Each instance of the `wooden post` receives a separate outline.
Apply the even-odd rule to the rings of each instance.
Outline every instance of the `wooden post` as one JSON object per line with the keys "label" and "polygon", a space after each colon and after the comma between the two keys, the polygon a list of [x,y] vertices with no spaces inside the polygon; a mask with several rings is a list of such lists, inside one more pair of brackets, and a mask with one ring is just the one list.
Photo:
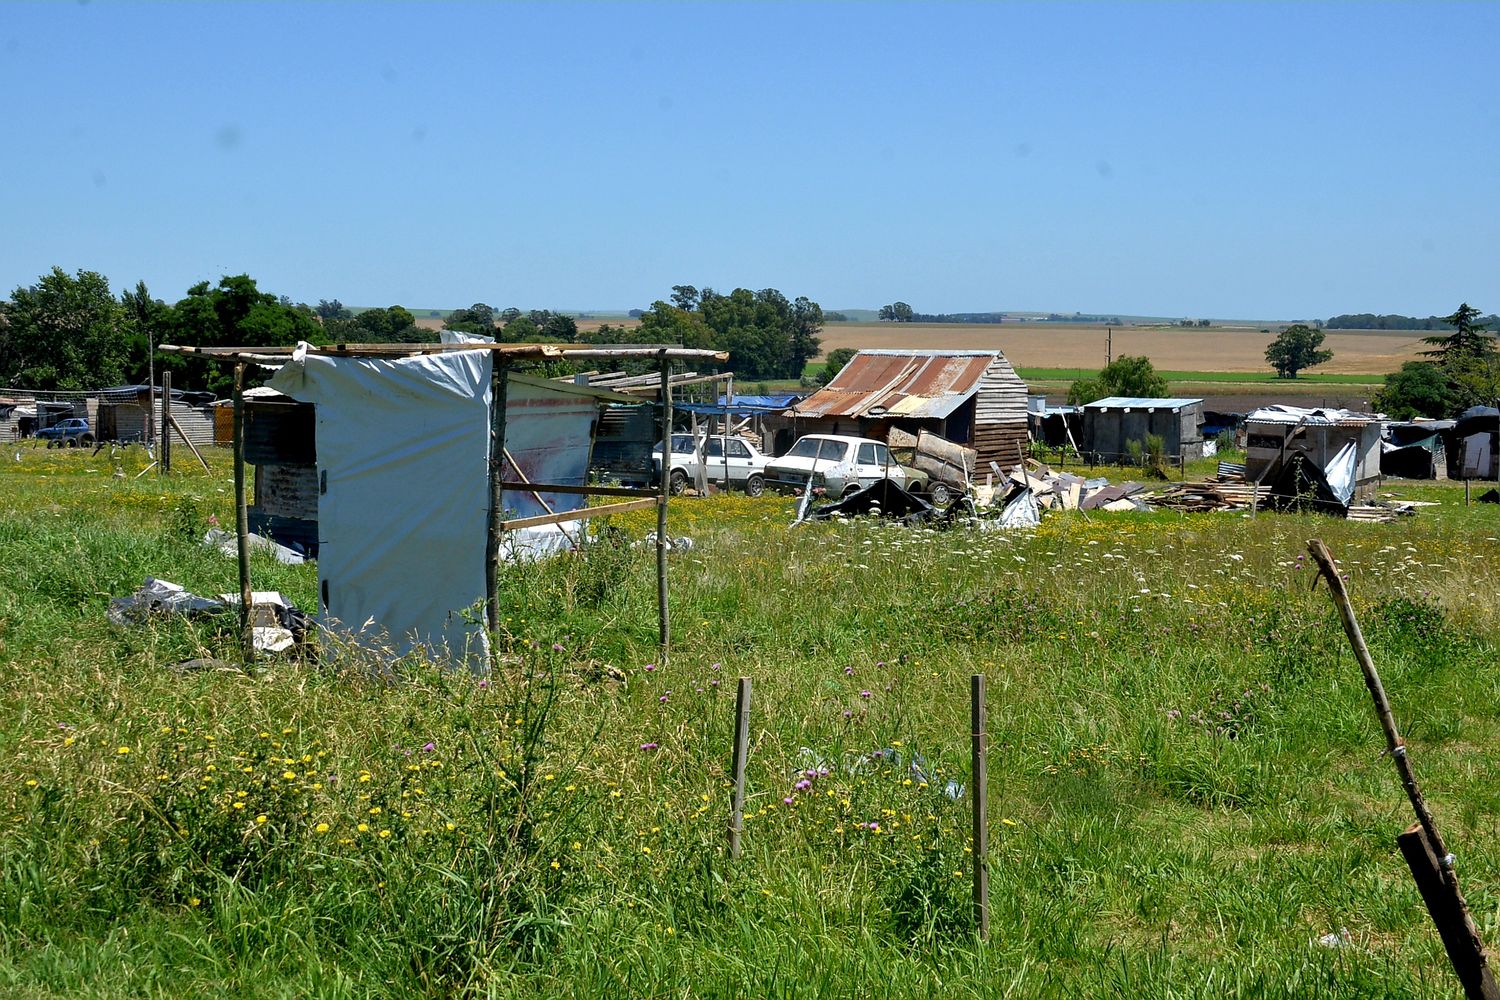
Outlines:
{"label": "wooden post", "polygon": [[977,931],[981,941],[989,939],[989,885],[987,859],[987,747],[985,693],[985,678],[981,673],[971,676],[971,794],[973,885],[973,907]]}
{"label": "wooden post", "polygon": [[508,366],[503,355],[493,355],[492,368],[490,417],[489,484],[490,500],[488,514],[485,567],[486,581],[486,627],[490,634],[491,663],[498,652],[495,639],[499,626],[498,588],[499,556],[504,516],[503,466],[505,453],[506,413],[508,393]]}
{"label": "wooden post", "polygon": [[1471,483],[1470,479],[1466,477],[1464,481],[1465,491],[1465,506],[1470,506],[1470,499]]}
{"label": "wooden post", "polygon": [[751,693],[751,680],[747,677],[739,677],[736,700],[736,717],[732,761],[732,777],[733,783],[731,820],[729,832],[729,851],[731,859],[738,858],[741,852],[741,838],[743,827],[745,788],[745,774],[748,752],[748,739]]}
{"label": "wooden post", "polygon": [[171,372],[163,372],[163,392],[161,406],[160,434],[161,438],[159,456],[160,464],[159,469],[162,474],[170,474],[171,470],[170,436],[171,412]]}
{"label": "wooden post", "polygon": [[[730,410],[733,394],[733,375],[727,379],[727,390],[725,394],[722,418],[722,439],[721,446],[724,469],[724,486],[726,493],[730,491],[731,485],[729,462],[729,438]],[[717,388],[718,384],[716,381],[716,403],[717,401]]]}
{"label": "wooden post", "polygon": [[211,469],[205,459],[185,433],[174,417],[169,417],[171,426],[190,450],[195,457],[199,460],[205,471],[211,473]]}
{"label": "wooden post", "polygon": [[[249,538],[244,437],[244,403],[243,388],[245,364],[241,362],[235,365],[233,389],[233,434],[234,474],[240,602],[239,609],[243,659],[246,664],[252,664],[255,659],[249,550]],[[162,459],[164,463],[167,457],[166,442],[171,424],[170,412],[164,400],[163,443]],[[164,380],[167,394],[163,399],[170,399],[170,373],[165,373]]]}
{"label": "wooden post", "polygon": [[669,654],[670,641],[667,581],[667,513],[670,494],[670,471],[672,416],[672,402],[670,376],[670,362],[664,349],[659,355],[660,373],[660,409],[663,463],[659,486],[656,546],[660,659],[664,664]]}
{"label": "wooden post", "polygon": [[1447,891],[1442,874],[1442,865],[1420,823],[1415,823],[1396,839],[1406,860],[1429,913],[1437,928],[1450,960],[1462,983],[1466,997],[1472,1000],[1500,1000],[1500,989],[1486,963],[1483,952],[1474,948],[1473,925],[1466,910],[1457,905],[1457,900]]}
{"label": "wooden post", "polygon": [[[1386,738],[1387,747],[1417,818],[1424,842],[1423,851],[1430,853],[1445,900],[1442,904],[1443,919],[1432,913],[1447,944],[1444,920],[1462,931],[1461,952],[1465,958],[1452,960],[1471,1000],[1500,1000],[1486,962],[1486,952],[1456,877],[1454,856],[1448,851],[1417,783],[1404,741],[1399,733],[1384,689],[1354,613],[1348,593],[1331,552],[1320,539],[1308,542],[1308,549],[1329,589],[1356,658],[1360,665]],[[1469,990],[1472,968],[1477,965],[1483,971],[1477,982],[1488,987],[1477,992]],[[1408,853],[1408,861],[1426,899],[1428,889],[1422,888],[1423,876],[1417,874],[1418,865]],[[1403,854],[1409,850],[1402,844]]]}

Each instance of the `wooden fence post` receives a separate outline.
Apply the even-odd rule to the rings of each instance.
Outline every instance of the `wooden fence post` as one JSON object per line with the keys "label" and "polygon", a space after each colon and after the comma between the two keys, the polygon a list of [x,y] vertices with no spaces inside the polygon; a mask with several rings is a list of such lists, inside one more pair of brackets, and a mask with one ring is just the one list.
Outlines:
{"label": "wooden fence post", "polygon": [[1396,838],[1430,915],[1439,932],[1449,958],[1462,983],[1466,996],[1474,1000],[1500,1000],[1500,992],[1480,950],[1474,948],[1471,934],[1473,926],[1468,913],[1446,889],[1442,872],[1442,863],[1434,851],[1420,823],[1415,823]]}
{"label": "wooden fence post", "polygon": [[659,486],[656,549],[659,626],[659,660],[665,665],[670,649],[670,628],[667,574],[667,515],[670,492],[672,417],[671,363],[664,348],[659,355],[660,373],[660,404],[662,451],[662,466]]}
{"label": "wooden fence post", "polygon": [[989,937],[989,884],[987,858],[987,753],[985,687],[984,675],[976,674],[971,677],[971,795],[973,882],[973,904],[976,926],[980,939],[987,941]]}
{"label": "wooden fence post", "polygon": [[163,393],[161,403],[161,425],[160,432],[159,471],[163,474],[171,474],[171,450],[170,427],[172,419],[171,412],[171,375],[168,371],[163,373]]}
{"label": "wooden fence post", "polygon": [[1414,840],[1410,829],[1397,838],[1409,864],[1469,1000],[1500,1000],[1500,991],[1486,962],[1486,951],[1457,880],[1453,856],[1447,849],[1415,778],[1406,746],[1397,728],[1389,702],[1357,620],[1347,590],[1330,550],[1321,540],[1310,540],[1307,545],[1322,578],[1326,581],[1377,712],[1387,743],[1387,752],[1392,759],[1417,818],[1419,837]]}
{"label": "wooden fence post", "polygon": [[[244,401],[243,388],[245,364],[240,362],[235,365],[233,389],[233,427],[234,483],[236,511],[237,556],[239,575],[240,605],[239,611],[243,659],[246,664],[252,664],[255,660],[252,608],[252,595],[249,554],[247,496],[244,435]],[[164,419],[162,423],[163,444],[162,459],[167,458],[166,445],[170,435],[171,417],[164,401]],[[170,398],[170,372],[164,375],[167,392],[166,400]]]}
{"label": "wooden fence post", "polygon": [[731,858],[738,858],[741,852],[741,838],[743,826],[745,787],[745,774],[748,752],[748,739],[751,693],[751,680],[747,677],[739,677],[736,700],[736,716],[732,762],[733,791],[732,796],[732,813],[729,834],[729,849]]}

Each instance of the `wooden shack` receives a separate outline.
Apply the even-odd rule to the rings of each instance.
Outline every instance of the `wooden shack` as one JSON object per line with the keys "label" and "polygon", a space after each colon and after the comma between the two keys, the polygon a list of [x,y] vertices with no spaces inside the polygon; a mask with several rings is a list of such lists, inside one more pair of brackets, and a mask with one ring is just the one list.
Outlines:
{"label": "wooden shack", "polygon": [[886,440],[894,427],[915,436],[924,430],[977,451],[980,468],[991,461],[1013,464],[1023,458],[1028,442],[1027,388],[1001,352],[962,350],[862,350],[823,388],[786,411],[797,434],[820,433],[847,434]]}
{"label": "wooden shack", "polygon": [[1310,409],[1286,405],[1273,405],[1256,410],[1247,416],[1246,480],[1254,482],[1271,482],[1294,453],[1303,453],[1318,469],[1324,469],[1346,444],[1352,442],[1355,448],[1354,496],[1364,495],[1378,483],[1381,475],[1381,420],[1377,415],[1338,409]]}

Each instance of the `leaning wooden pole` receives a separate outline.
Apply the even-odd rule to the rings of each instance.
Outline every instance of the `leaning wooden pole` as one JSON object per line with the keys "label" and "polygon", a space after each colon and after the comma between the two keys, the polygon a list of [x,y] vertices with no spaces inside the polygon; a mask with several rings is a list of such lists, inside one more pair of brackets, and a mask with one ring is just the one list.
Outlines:
{"label": "leaning wooden pole", "polygon": [[[1350,598],[1330,550],[1320,539],[1307,542],[1309,551],[1329,589],[1362,672],[1386,738],[1387,747],[1418,820],[1415,830],[1420,831],[1422,847],[1408,840],[1399,842],[1442,936],[1451,961],[1470,1000],[1500,1000],[1500,990],[1487,963],[1486,950],[1457,880],[1454,855],[1448,851],[1417,783],[1404,740],[1399,733],[1385,691],[1356,618]],[[1429,892],[1436,891],[1422,855],[1430,850],[1443,899],[1435,906]]]}
{"label": "leaning wooden pole", "polygon": [[657,529],[656,546],[660,660],[664,663],[670,652],[670,625],[668,599],[667,556],[668,549],[667,518],[670,484],[672,416],[672,403],[669,359],[664,349],[659,355],[660,371],[660,414],[661,420],[662,462],[657,510]]}
{"label": "leaning wooden pole", "polygon": [[972,823],[973,905],[976,928],[981,940],[988,940],[990,919],[988,867],[987,860],[987,751],[985,681],[984,675],[976,674],[971,676],[971,805]]}
{"label": "leaning wooden pole", "polygon": [[[243,660],[248,664],[253,663],[255,659],[249,550],[249,536],[246,475],[245,463],[244,390],[245,363],[235,365],[233,391],[233,453],[240,602],[239,612]],[[163,437],[168,437],[171,420],[170,412],[166,411],[163,426]],[[169,373],[166,377],[169,392]]]}
{"label": "leaning wooden pole", "polygon": [[504,514],[503,468],[506,451],[506,415],[508,391],[508,366],[500,354],[493,357],[490,414],[490,443],[488,467],[489,505],[487,521],[485,568],[486,593],[485,610],[492,664],[497,652],[497,636],[499,629],[498,585],[500,553]]}
{"label": "leaning wooden pole", "polygon": [[732,761],[732,778],[733,784],[731,818],[729,830],[729,852],[731,859],[740,857],[744,817],[745,776],[748,753],[748,740],[751,694],[751,679],[743,676],[738,681],[735,716],[735,726]]}

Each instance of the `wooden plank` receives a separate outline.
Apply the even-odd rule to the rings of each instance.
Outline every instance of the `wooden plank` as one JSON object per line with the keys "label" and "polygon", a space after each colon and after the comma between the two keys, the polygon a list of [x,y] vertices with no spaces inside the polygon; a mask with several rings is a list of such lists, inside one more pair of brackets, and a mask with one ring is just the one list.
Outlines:
{"label": "wooden plank", "polygon": [[731,819],[729,833],[729,850],[731,858],[738,858],[741,852],[741,838],[743,827],[745,788],[745,775],[748,752],[748,733],[752,684],[750,677],[740,677],[737,686],[735,725],[731,767],[733,786],[731,805]]}
{"label": "wooden plank", "polygon": [[598,516],[603,516],[651,507],[662,502],[660,498],[649,498],[585,508],[572,511],[502,521],[499,526],[501,530],[507,531]]}
{"label": "wooden plank", "polygon": [[523,492],[537,491],[547,493],[593,496],[658,497],[659,491],[655,489],[585,485],[572,485],[506,481],[501,484],[503,489],[512,491]]}
{"label": "wooden plank", "polygon": [[1420,823],[1415,823],[1396,838],[1429,913],[1438,930],[1451,963],[1469,1000],[1500,1000],[1500,988],[1487,964],[1483,948],[1468,912],[1448,890],[1443,878],[1441,864]]}

